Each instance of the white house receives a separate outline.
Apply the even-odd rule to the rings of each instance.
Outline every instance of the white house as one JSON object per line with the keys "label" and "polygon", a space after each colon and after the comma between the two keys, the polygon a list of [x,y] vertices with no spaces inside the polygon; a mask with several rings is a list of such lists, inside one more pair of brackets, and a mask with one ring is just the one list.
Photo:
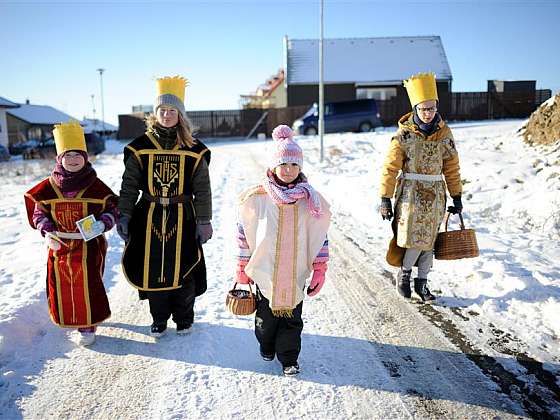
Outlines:
{"label": "white house", "polygon": [[0,96],[0,145],[7,147],[9,146],[8,127],[6,112],[7,109],[12,109],[20,106],[16,103],[12,102]]}

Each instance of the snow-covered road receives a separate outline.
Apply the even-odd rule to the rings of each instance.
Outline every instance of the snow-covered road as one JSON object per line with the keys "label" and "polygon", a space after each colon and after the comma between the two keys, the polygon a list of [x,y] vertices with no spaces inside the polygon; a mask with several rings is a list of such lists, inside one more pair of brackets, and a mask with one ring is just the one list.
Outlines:
{"label": "snow-covered road", "polygon": [[[326,285],[318,296],[305,302],[303,316],[305,323],[300,360],[302,374],[293,378],[283,377],[278,362],[264,362],[259,356],[251,317],[236,317],[227,312],[223,301],[232,281],[236,251],[235,234],[235,209],[238,192],[260,180],[266,159],[266,142],[212,144],[211,170],[214,206],[214,237],[205,247],[210,289],[195,302],[195,323],[189,336],[177,336],[172,328],[158,343],[147,334],[150,320],[147,302],[141,302],[121,274],[120,261],[123,245],[115,232],[110,232],[105,280],[113,316],[99,328],[97,342],[90,348],[76,347],[69,339],[70,333],[51,325],[43,295],[45,251],[37,234],[24,225],[21,193],[45,174],[47,166],[40,162],[9,162],[10,170],[22,171],[18,179],[1,188],[3,206],[0,211],[4,234],[0,242],[0,295],[7,303],[0,313],[0,418],[279,418],[333,418],[507,418],[527,415],[521,399],[516,399],[497,381],[450,337],[447,330],[433,320],[438,307],[430,314],[420,305],[407,304],[395,295],[383,257],[387,237],[364,228],[359,205],[353,213],[338,202],[330,235],[331,258]],[[120,154],[105,154],[94,164],[101,178],[118,192],[122,167]],[[509,366],[516,362],[493,354],[493,361]],[[308,167],[311,184],[320,169]],[[26,278],[19,287],[17,277]]]}

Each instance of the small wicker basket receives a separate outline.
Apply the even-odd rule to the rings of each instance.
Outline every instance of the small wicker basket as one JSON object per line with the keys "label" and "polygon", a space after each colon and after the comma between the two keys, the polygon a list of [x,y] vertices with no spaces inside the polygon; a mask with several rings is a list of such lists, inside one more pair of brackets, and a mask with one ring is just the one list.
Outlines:
{"label": "small wicker basket", "polygon": [[465,229],[463,218],[461,213],[459,213],[460,223],[460,230],[448,231],[448,226],[449,218],[451,213],[447,212],[445,219],[445,232],[439,232],[436,239],[434,251],[436,259],[445,260],[454,260],[466,258],[479,257],[479,250],[474,229]]}
{"label": "small wicker basket", "polygon": [[228,293],[226,299],[226,306],[230,312],[236,315],[249,315],[256,311],[256,300],[255,295],[252,290],[250,283],[249,286],[249,290],[235,289],[238,284],[237,281],[232,288]]}

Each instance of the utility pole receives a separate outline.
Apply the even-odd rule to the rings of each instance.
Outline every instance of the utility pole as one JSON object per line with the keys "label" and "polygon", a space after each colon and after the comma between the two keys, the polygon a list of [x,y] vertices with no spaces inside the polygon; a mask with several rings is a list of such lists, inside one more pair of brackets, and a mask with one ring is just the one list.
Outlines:
{"label": "utility pole", "polygon": [[324,4],[324,0],[320,0],[320,28],[319,51],[319,122],[318,126],[319,130],[320,146],[320,162],[323,163],[324,151],[323,147],[324,125],[324,78],[323,55],[323,38],[324,34],[323,29]]}
{"label": "utility pole", "polygon": [[99,72],[100,78],[101,101],[101,108],[102,118],[101,116],[102,122],[102,138],[105,134],[105,125],[104,110],[104,106],[103,85],[103,80],[102,76],[105,69],[101,68],[98,68],[97,71]]}

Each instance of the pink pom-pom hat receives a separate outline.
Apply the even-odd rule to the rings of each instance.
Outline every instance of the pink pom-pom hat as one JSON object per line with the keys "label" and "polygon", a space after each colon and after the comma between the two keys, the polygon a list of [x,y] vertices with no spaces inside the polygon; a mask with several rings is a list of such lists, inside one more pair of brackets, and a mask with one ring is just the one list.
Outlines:
{"label": "pink pom-pom hat", "polygon": [[289,126],[285,125],[279,125],[272,131],[272,137],[276,142],[276,147],[271,164],[270,168],[273,169],[277,166],[284,163],[297,163],[301,170],[303,166],[303,153],[301,148],[293,139],[293,132]]}

